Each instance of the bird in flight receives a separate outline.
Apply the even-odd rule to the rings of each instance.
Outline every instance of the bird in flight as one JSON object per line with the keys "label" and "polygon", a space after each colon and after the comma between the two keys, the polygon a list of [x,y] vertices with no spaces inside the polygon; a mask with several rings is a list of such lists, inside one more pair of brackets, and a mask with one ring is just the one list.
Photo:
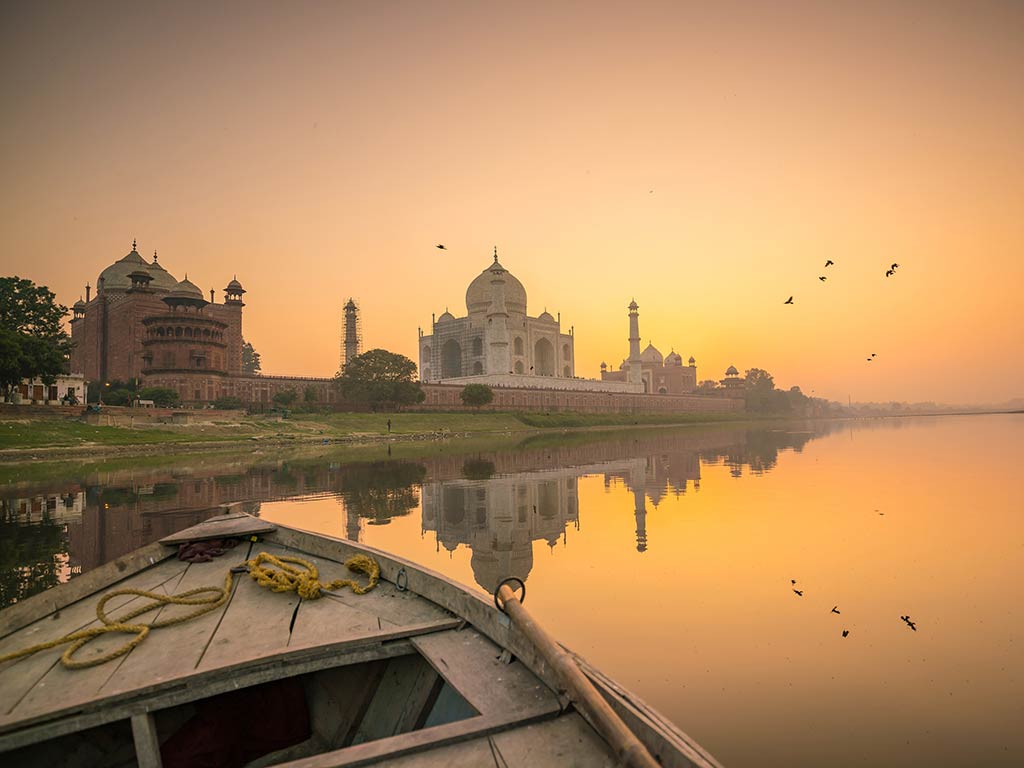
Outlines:
{"label": "bird in flight", "polygon": [[793,304],[793,296],[791,296],[783,303],[786,304]]}
{"label": "bird in flight", "polygon": [[899,266],[899,264],[898,263],[894,263],[890,266],[892,270],[896,270]]}
{"label": "bird in flight", "polygon": [[871,353],[871,357],[873,358],[876,357],[876,353]]}
{"label": "bird in flight", "polygon": [[904,616],[901,616],[901,618],[912,630],[916,632],[916,623],[912,621],[908,615]]}
{"label": "bird in flight", "polygon": [[791,584],[794,585],[797,583],[795,579],[791,579]]}
{"label": "bird in flight", "polygon": [[833,613],[838,614],[842,613],[838,610],[837,606],[834,606],[831,611]]}
{"label": "bird in flight", "polygon": [[803,596],[803,591],[794,589],[793,588],[793,592],[799,596]]}
{"label": "bird in flight", "polygon": [[848,636],[849,634],[849,630],[843,630],[842,635],[844,638]]}
{"label": "bird in flight", "polygon": [[819,276],[818,280],[819,279],[821,281],[826,281],[828,277],[824,276]]}
{"label": "bird in flight", "polygon": [[890,269],[886,271],[885,276],[888,277],[893,275],[894,274],[894,270],[892,269]]}
{"label": "bird in flight", "polygon": [[871,362],[874,360],[870,357],[865,359],[869,362]]}
{"label": "bird in flight", "polygon": [[435,247],[438,249],[445,250],[447,249],[445,245],[443,244],[437,244]]}
{"label": "bird in flight", "polygon": [[825,266],[826,268],[833,265],[835,263],[830,259],[826,261]]}

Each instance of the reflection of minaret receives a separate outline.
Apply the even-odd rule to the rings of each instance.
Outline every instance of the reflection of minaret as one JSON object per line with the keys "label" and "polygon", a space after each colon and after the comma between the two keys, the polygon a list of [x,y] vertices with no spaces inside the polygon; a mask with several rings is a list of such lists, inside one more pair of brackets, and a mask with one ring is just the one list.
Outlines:
{"label": "reflection of minaret", "polygon": [[346,527],[346,538],[351,541],[356,542],[360,542],[360,518],[358,512],[352,504],[352,506],[346,505],[347,524]]}
{"label": "reflection of minaret", "polygon": [[636,527],[637,549],[638,552],[645,552],[647,548],[647,538],[645,522],[646,518],[645,499],[644,489],[639,488],[634,490]]}

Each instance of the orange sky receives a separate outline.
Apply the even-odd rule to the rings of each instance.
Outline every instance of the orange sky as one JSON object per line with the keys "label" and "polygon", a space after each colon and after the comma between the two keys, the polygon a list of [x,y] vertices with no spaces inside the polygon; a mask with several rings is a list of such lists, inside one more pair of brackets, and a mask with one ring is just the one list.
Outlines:
{"label": "orange sky", "polygon": [[[5,4],[0,12],[0,164],[0,271],[48,285],[68,305],[138,238],[140,252],[205,288],[222,288],[235,273],[248,289],[244,333],[263,355],[265,373],[331,375],[337,368],[342,303],[351,294],[362,302],[365,343],[416,356],[416,329],[446,308],[464,315],[464,290],[497,245],[503,262],[527,287],[531,315],[546,308],[576,329],[577,374],[596,377],[602,359],[616,366],[627,352],[626,303],[637,298],[643,343],[697,357],[699,378],[720,378],[726,366],[768,368],[780,385],[839,400],[999,401],[1024,396],[1024,313],[1018,295],[1024,279],[1024,4],[991,2],[715,4],[701,3],[349,3],[261,4],[240,4]],[[903,265],[892,279],[883,274],[892,261]]]}

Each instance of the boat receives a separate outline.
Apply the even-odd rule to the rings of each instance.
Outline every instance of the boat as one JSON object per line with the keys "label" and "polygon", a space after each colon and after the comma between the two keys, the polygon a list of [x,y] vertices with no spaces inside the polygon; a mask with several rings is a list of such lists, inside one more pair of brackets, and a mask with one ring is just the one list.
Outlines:
{"label": "boat", "polygon": [[525,609],[525,585],[507,579],[490,600],[444,576],[369,546],[267,522],[227,506],[216,516],[0,611],[0,765],[80,768],[216,766],[323,768],[330,766],[664,766],[668,768],[714,768],[720,764],[693,740],[629,691],[551,639]]}

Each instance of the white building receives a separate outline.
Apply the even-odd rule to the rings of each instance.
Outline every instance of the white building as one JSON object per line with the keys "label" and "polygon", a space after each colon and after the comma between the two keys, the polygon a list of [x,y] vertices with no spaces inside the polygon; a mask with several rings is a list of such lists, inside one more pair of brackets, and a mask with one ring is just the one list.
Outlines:
{"label": "white building", "polygon": [[471,282],[466,293],[467,317],[458,318],[446,311],[433,321],[432,333],[424,335],[421,328],[419,341],[421,381],[430,382],[473,376],[516,375],[573,378],[575,374],[573,334],[561,332],[560,319],[545,311],[535,318],[527,315],[527,296],[523,284],[500,264],[495,250],[493,263]]}
{"label": "white building", "polygon": [[62,374],[56,378],[55,383],[47,386],[40,378],[24,381],[13,391],[12,402],[16,404],[20,403],[29,404],[71,404],[84,405],[86,401],[86,382],[83,374]]}

